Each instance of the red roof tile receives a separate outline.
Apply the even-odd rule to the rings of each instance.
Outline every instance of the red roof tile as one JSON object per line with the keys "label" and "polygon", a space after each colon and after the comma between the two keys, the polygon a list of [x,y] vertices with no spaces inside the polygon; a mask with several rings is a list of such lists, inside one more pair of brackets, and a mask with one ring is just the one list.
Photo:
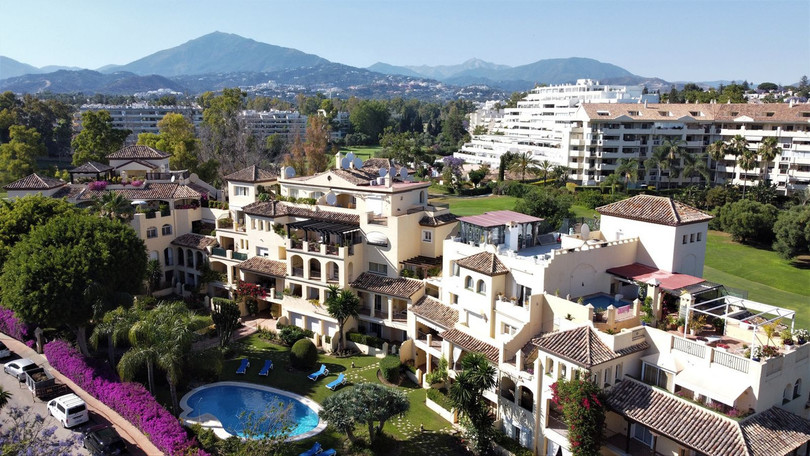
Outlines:
{"label": "red roof tile", "polygon": [[239,269],[266,275],[278,277],[282,277],[286,276],[287,267],[286,262],[273,260],[259,256],[254,256],[245,261],[244,261],[237,266]]}
{"label": "red roof tile", "polygon": [[251,166],[235,172],[224,177],[225,180],[230,181],[249,182],[253,183],[262,182],[273,181],[277,179],[277,175],[270,171],[262,169],[255,165]]}
{"label": "red roof tile", "polygon": [[632,264],[608,269],[606,272],[624,278],[645,283],[654,278],[659,281],[661,288],[672,291],[698,284],[706,281],[701,278],[679,273],[674,273],[662,270],[639,263]]}
{"label": "red roof tile", "polygon": [[171,242],[170,244],[202,250],[209,246],[213,246],[218,245],[218,241],[214,238],[192,233],[188,233],[178,237]]}
{"label": "red roof tile", "polygon": [[543,219],[524,214],[517,212],[506,210],[487,212],[483,214],[458,218],[459,221],[468,223],[482,227],[494,227],[504,225],[509,225],[513,222],[520,224],[543,221]]}
{"label": "red roof tile", "polygon": [[457,265],[464,268],[490,276],[502,275],[508,273],[509,269],[500,261],[494,253],[486,252],[483,252],[463,258],[456,261]]}
{"label": "red roof tile", "polygon": [[780,408],[774,407],[745,419],[740,425],[751,455],[760,456],[781,455],[788,454],[810,440],[810,421]]}
{"label": "red roof tile", "polygon": [[614,352],[603,342],[592,328],[588,326],[584,326],[565,331],[550,333],[529,342],[539,349],[575,363],[580,366],[588,368],[604,363],[628,354],[648,348],[647,342],[635,345],[619,352]]}
{"label": "red roof tile", "polygon": [[23,178],[5,185],[3,188],[7,190],[46,190],[56,188],[67,184],[60,179],[59,179],[38,175],[36,172]]}
{"label": "red roof tile", "polygon": [[670,226],[676,226],[709,221],[713,216],[667,197],[647,195],[638,195],[617,202],[596,208],[600,214]]}
{"label": "red roof tile", "polygon": [[480,340],[473,336],[463,332],[454,328],[438,334],[444,339],[460,347],[469,352],[473,352],[482,353],[491,362],[497,364],[499,361],[499,348],[486,342]]}
{"label": "red roof tile", "polygon": [[411,307],[410,311],[416,315],[426,319],[444,328],[452,328],[458,320],[458,311],[449,306],[442,303],[438,300],[432,297],[426,295],[421,298]]}
{"label": "red roof tile", "polygon": [[357,289],[408,299],[418,291],[424,287],[424,283],[418,280],[406,278],[394,278],[367,272],[363,272],[350,286]]}
{"label": "red roof tile", "polygon": [[130,146],[126,146],[121,149],[106,156],[107,159],[115,159],[119,160],[124,159],[130,159],[134,160],[141,159],[162,159],[171,156],[169,154],[144,145],[132,145]]}

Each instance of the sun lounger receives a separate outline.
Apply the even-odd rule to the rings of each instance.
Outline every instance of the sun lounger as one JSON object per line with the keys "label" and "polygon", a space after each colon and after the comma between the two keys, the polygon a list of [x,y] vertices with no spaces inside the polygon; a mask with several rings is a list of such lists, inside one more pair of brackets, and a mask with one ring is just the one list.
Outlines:
{"label": "sun lounger", "polygon": [[241,360],[241,364],[240,365],[236,371],[236,374],[245,374],[247,369],[250,365],[249,360],[245,358]]}
{"label": "sun lounger", "polygon": [[336,380],[333,381],[326,385],[327,388],[334,391],[337,387],[344,385],[346,382],[345,375],[342,373],[340,373]]}
{"label": "sun lounger", "polygon": [[298,456],[313,456],[321,452],[322,448],[319,442],[316,442],[311,449],[306,451],[302,453]]}
{"label": "sun lounger", "polygon": [[263,376],[267,376],[269,372],[269,370],[273,369],[273,364],[272,360],[265,360],[264,366],[262,368],[258,375]]}
{"label": "sun lounger", "polygon": [[309,375],[308,376],[309,379],[315,381],[321,376],[326,376],[330,373],[324,364],[322,364],[319,370]]}
{"label": "sun lounger", "polygon": [[336,450],[332,449],[329,449],[317,454],[320,456],[335,456],[336,454]]}

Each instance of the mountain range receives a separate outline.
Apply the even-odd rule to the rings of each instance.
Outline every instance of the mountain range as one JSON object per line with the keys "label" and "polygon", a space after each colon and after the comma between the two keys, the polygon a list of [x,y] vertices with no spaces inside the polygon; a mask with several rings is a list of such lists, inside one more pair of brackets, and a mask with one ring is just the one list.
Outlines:
{"label": "mountain range", "polygon": [[60,93],[72,92],[126,94],[161,89],[195,93],[227,87],[239,86],[249,91],[258,86],[263,90],[317,90],[368,96],[413,96],[416,91],[420,96],[449,98],[468,91],[460,88],[474,86],[481,97],[492,97],[495,92],[526,91],[537,83],[558,84],[585,78],[628,84],[647,84],[651,90],[667,84],[664,80],[641,77],[615,65],[585,58],[549,59],[514,67],[473,59],[457,65],[425,66],[397,66],[379,62],[365,69],[332,62],[319,56],[292,49],[259,42],[233,34],[214,32],[192,40],[178,46],[157,52],[124,65],[107,65],[94,70],[60,67],[37,68],[6,57],[0,57],[0,89],[21,92],[50,91]]}

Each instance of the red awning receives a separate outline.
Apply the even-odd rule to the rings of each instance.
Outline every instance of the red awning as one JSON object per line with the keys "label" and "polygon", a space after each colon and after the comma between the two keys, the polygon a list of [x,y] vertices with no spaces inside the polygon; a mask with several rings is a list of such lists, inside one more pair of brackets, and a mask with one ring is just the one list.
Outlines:
{"label": "red awning", "polygon": [[706,281],[702,278],[696,277],[684,274],[670,272],[658,269],[639,263],[632,264],[608,269],[607,272],[616,276],[639,282],[647,282],[651,279],[658,280],[662,289],[672,291],[700,283]]}

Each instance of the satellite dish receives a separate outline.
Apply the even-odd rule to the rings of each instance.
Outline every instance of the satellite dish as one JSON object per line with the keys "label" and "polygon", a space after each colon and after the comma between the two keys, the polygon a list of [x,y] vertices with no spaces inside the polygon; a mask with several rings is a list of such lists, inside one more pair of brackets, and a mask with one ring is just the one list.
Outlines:
{"label": "satellite dish", "polygon": [[333,193],[331,192],[326,195],[326,201],[328,205],[333,206],[336,204],[337,200],[336,195]]}
{"label": "satellite dish", "polygon": [[387,175],[388,171],[386,168],[380,168],[379,171],[379,175],[380,177],[384,177]]}
{"label": "satellite dish", "polygon": [[388,170],[388,174],[390,177],[394,177],[396,174],[396,169],[393,167],[392,167]]}
{"label": "satellite dish", "polygon": [[401,169],[400,167],[399,175],[402,180],[406,180],[408,177],[409,176],[407,168],[403,167]]}
{"label": "satellite dish", "polygon": [[355,158],[353,161],[354,167],[360,169],[358,168],[362,168],[363,164],[363,163],[362,159],[358,158]]}
{"label": "satellite dish", "polygon": [[589,226],[587,224],[583,224],[580,231],[581,231],[581,235],[583,239],[587,239],[589,238],[590,230]]}
{"label": "satellite dish", "polygon": [[350,167],[351,159],[347,158],[349,157],[344,157],[341,161],[341,168],[343,169],[347,169]]}
{"label": "satellite dish", "polygon": [[352,152],[348,152],[346,156],[346,157],[349,161],[353,161],[355,157],[355,154]]}
{"label": "satellite dish", "polygon": [[172,183],[175,182],[176,176],[174,175],[172,175],[170,180]]}
{"label": "satellite dish", "polygon": [[286,178],[290,178],[294,177],[296,173],[294,168],[290,166],[289,166],[285,168],[284,169],[284,174]]}

